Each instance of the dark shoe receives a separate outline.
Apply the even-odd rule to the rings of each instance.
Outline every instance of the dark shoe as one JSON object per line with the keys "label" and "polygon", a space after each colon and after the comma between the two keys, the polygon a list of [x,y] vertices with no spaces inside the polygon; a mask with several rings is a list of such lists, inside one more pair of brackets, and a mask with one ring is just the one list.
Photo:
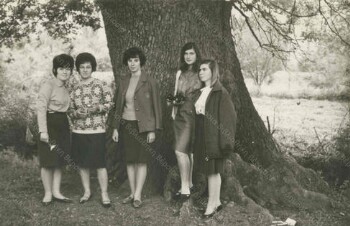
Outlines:
{"label": "dark shoe", "polygon": [[72,203],[72,200],[68,198],[66,198],[66,197],[61,199],[59,198],[53,197],[53,201],[55,201],[63,203]]}
{"label": "dark shoe", "polygon": [[122,204],[126,204],[130,203],[134,201],[133,197],[129,196],[127,197],[122,200]]}
{"label": "dark shoe", "polygon": [[[174,195],[174,199],[176,200],[180,199],[181,193],[181,189],[177,191]],[[195,187],[193,186],[191,187],[190,187],[189,191],[190,189],[190,193],[194,193],[195,189]]]}
{"label": "dark shoe", "polygon": [[42,201],[42,205],[46,207],[47,206],[51,205],[53,202],[52,200],[47,202]]}
{"label": "dark shoe", "polygon": [[202,219],[209,219],[213,217],[217,211],[216,212],[216,208],[212,213],[208,214],[204,214],[202,215]]}
{"label": "dark shoe", "polygon": [[88,202],[90,200],[92,196],[92,194],[89,195],[91,196],[86,197],[88,196],[82,196],[79,202],[81,204]]}
{"label": "dark shoe", "polygon": [[194,184],[191,188],[190,186],[190,192],[193,193],[195,192],[195,187]]}
{"label": "dark shoe", "polygon": [[223,205],[221,203],[220,205],[216,207],[216,212],[218,212],[222,210],[223,209]]}
{"label": "dark shoe", "polygon": [[177,191],[174,195],[174,199],[176,200],[180,199],[181,193],[180,189],[179,191]]}
{"label": "dark shoe", "polygon": [[220,205],[218,206],[214,209],[212,213],[208,214],[204,214],[202,215],[202,219],[207,219],[211,218],[219,211],[223,209],[223,207],[224,206]]}
{"label": "dark shoe", "polygon": [[101,205],[105,208],[110,208],[111,206],[111,201],[109,200],[103,200],[105,201],[101,201]]}
{"label": "dark shoe", "polygon": [[133,203],[134,208],[140,208],[142,205],[142,201],[138,200],[134,200]]}
{"label": "dark shoe", "polygon": [[179,201],[183,203],[183,202],[187,201],[190,197],[192,195],[188,194],[181,194],[180,197]]}

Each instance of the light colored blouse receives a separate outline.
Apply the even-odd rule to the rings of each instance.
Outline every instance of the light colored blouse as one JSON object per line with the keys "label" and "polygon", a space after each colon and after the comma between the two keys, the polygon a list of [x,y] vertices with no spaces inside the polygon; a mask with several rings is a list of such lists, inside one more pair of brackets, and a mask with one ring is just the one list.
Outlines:
{"label": "light colored blouse", "polygon": [[195,106],[196,114],[200,114],[205,115],[205,107],[207,99],[212,89],[213,88],[209,86],[201,89],[201,94],[197,101],[196,100]]}
{"label": "light colored blouse", "polygon": [[64,84],[60,82],[57,78],[53,77],[42,82],[38,95],[37,108],[37,118],[38,122],[39,132],[43,132],[48,133],[47,124],[47,112],[51,113],[56,112],[67,112],[70,102],[69,93]]}
{"label": "light colored blouse", "polygon": [[131,76],[129,84],[127,91],[125,95],[125,103],[123,111],[122,118],[126,120],[137,120],[136,117],[135,107],[134,100],[135,92],[140,76]]}
{"label": "light colored blouse", "polygon": [[98,105],[100,109],[100,112],[91,114],[87,117],[83,119],[72,118],[73,126],[72,131],[75,133],[84,134],[88,134],[105,133],[106,124],[106,115],[112,106],[112,96],[111,91],[106,82],[99,80],[95,78],[92,78],[85,81],[85,80],[82,81],[75,86],[70,94],[71,102],[70,107],[70,111],[74,112],[81,108],[89,108],[89,106],[93,106]]}

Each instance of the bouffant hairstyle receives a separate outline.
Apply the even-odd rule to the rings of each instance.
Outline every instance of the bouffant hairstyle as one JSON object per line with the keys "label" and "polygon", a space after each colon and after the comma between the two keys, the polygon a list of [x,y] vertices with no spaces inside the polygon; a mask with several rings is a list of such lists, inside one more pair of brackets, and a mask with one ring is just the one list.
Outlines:
{"label": "bouffant hairstyle", "polygon": [[53,66],[52,71],[55,77],[57,77],[57,69],[60,67],[64,68],[68,68],[72,71],[74,67],[74,60],[72,56],[65,54],[61,54],[56,56],[53,58]]}
{"label": "bouffant hairstyle", "polygon": [[188,42],[182,47],[180,55],[180,70],[183,72],[188,70],[189,66],[185,61],[184,57],[185,53],[185,51],[192,49],[193,49],[196,54],[196,60],[194,64],[192,65],[192,69],[194,72],[198,72],[199,70],[199,64],[201,60],[201,56],[198,48],[196,44],[192,42]]}
{"label": "bouffant hairstyle", "polygon": [[131,58],[137,58],[137,56],[140,60],[140,65],[141,67],[145,65],[146,62],[146,58],[143,52],[140,48],[136,47],[133,47],[128,49],[124,52],[123,59],[123,64],[127,66],[128,64],[128,60]]}
{"label": "bouffant hairstyle", "polygon": [[78,54],[78,56],[76,58],[76,63],[75,61],[76,69],[79,73],[80,72],[79,69],[80,65],[86,63],[90,63],[92,68],[92,72],[96,71],[97,63],[95,58],[92,54],[85,52]]}

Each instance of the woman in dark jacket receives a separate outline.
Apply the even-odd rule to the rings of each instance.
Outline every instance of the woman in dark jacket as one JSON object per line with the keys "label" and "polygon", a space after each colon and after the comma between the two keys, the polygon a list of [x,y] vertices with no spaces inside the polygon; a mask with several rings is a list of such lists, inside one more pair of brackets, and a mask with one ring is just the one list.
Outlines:
{"label": "woman in dark jacket", "polygon": [[206,218],[212,217],[216,212],[222,209],[220,200],[221,178],[220,174],[224,171],[224,160],[233,149],[234,145],[236,124],[236,111],[227,90],[223,87],[219,81],[219,76],[218,67],[215,61],[211,60],[205,60],[201,62],[199,73],[199,77],[202,82],[203,87],[198,94],[195,102],[196,118],[195,124],[194,163],[194,168],[195,172],[207,175],[208,179],[208,185],[209,197],[207,207],[203,217]]}
{"label": "woman in dark jacket", "polygon": [[123,200],[123,204],[132,203],[135,208],[142,206],[141,195],[147,172],[147,164],[154,151],[150,145],[155,139],[155,131],[162,128],[160,95],[157,82],[151,77],[141,71],[141,67],[145,64],[146,58],[143,53],[139,48],[134,47],[125,51],[123,58],[123,63],[130,69],[130,74],[121,78],[121,81],[115,95],[115,113],[113,121],[113,132],[112,139],[116,142],[120,141],[125,152],[125,159],[127,166],[127,171],[131,194]]}

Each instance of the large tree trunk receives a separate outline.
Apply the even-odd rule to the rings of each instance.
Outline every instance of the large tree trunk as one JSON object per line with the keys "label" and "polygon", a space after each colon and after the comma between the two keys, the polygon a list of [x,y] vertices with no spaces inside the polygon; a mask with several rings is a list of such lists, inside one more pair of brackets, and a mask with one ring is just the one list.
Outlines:
{"label": "large tree trunk", "polygon": [[[157,189],[164,189],[165,198],[170,199],[170,193],[179,186],[179,177],[177,171],[175,156],[171,147],[173,141],[170,114],[170,109],[165,104],[165,95],[173,90],[176,71],[179,66],[179,53],[182,46],[187,42],[192,41],[198,44],[204,58],[215,58],[219,63],[223,84],[231,94],[238,114],[238,122],[235,151],[227,162],[226,172],[223,176],[222,198],[243,203],[256,203],[265,207],[284,206],[296,208],[319,208],[321,204],[327,207],[330,203],[326,195],[321,194],[329,192],[325,182],[319,178],[315,172],[304,168],[297,164],[294,159],[283,153],[275,143],[255,109],[244,82],[239,62],[232,39],[230,23],[231,9],[231,3],[223,1],[183,0],[157,0],[151,1],[141,0],[98,0],[104,20],[109,50],[115,77],[118,83],[120,75],[126,72],[126,68],[122,63],[122,54],[129,47],[138,46],[143,49],[147,57],[146,66],[142,69],[157,79],[161,87],[161,93],[163,101],[164,130],[158,135],[157,150],[151,169],[149,180]],[[120,158],[110,153],[110,164],[113,174],[120,182],[125,179],[124,166],[119,162]],[[202,190],[196,195],[200,196],[205,192]]]}

